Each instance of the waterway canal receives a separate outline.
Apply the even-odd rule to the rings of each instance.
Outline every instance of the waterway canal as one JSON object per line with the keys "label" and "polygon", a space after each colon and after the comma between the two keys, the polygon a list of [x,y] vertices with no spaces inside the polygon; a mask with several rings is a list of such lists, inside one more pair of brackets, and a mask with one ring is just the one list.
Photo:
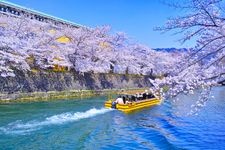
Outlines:
{"label": "waterway canal", "polygon": [[142,110],[129,114],[125,114],[115,110],[109,110],[102,107],[106,97],[97,97],[79,100],[67,100],[43,102],[23,103],[10,104],[0,105],[0,150],[10,149],[23,150],[40,149],[44,150],[49,149],[63,149],[67,150],[72,149],[96,149],[148,149],[225,149],[225,87],[214,88],[210,99],[197,115],[186,115],[192,110],[191,106],[197,98],[197,95],[185,96],[180,96],[180,100],[166,100],[163,104]]}

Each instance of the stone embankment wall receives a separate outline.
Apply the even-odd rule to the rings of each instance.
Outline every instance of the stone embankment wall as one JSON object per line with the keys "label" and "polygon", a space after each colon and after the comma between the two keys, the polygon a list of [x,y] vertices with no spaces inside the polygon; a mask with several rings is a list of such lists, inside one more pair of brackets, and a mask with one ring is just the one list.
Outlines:
{"label": "stone embankment wall", "polygon": [[[89,95],[96,94],[96,91],[100,91],[106,89],[126,89],[137,88],[150,87],[151,85],[147,76],[136,75],[122,74],[111,74],[97,73],[99,74],[91,73],[85,73],[81,74],[77,72],[73,71],[67,72],[61,72],[41,71],[33,73],[31,72],[26,73],[19,71],[15,71],[16,77],[8,77],[6,78],[0,77],[0,100],[25,99],[43,99],[53,98],[67,98],[79,96],[83,95]],[[78,92],[82,90],[84,92]]]}

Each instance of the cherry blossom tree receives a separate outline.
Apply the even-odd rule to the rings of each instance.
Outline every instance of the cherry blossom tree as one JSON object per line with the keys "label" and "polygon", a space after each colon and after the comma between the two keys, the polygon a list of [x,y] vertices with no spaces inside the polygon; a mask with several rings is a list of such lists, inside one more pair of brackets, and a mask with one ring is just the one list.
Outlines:
{"label": "cherry blossom tree", "polygon": [[179,62],[169,74],[169,76],[162,79],[157,79],[151,82],[155,85],[155,91],[163,88],[167,90],[166,95],[169,96],[175,96],[182,92],[183,93],[193,93],[195,89],[203,89],[202,95],[196,103],[199,106],[203,106],[207,99],[206,93],[209,97],[211,86],[217,85],[217,83],[225,80],[225,70],[224,66],[225,48],[225,43],[224,28],[225,24],[224,9],[224,2],[221,0],[187,0],[184,2],[176,2],[169,5],[174,7],[183,11],[181,16],[179,16],[169,19],[165,26],[157,29],[163,31],[172,31],[183,34],[182,43],[194,38],[198,40],[196,40],[196,46],[190,51],[188,56],[184,59]]}
{"label": "cherry blossom tree", "polygon": [[[85,72],[102,73],[116,73],[123,74],[127,73],[132,74],[152,75],[156,76],[165,74],[170,71],[177,61],[184,57],[182,53],[176,56],[177,59],[172,60],[168,58],[174,57],[175,53],[171,53],[152,50],[147,46],[132,42],[125,33],[120,32],[112,33],[109,26],[104,26],[93,28],[81,27],[79,28],[69,27],[65,25],[56,25],[49,22],[48,23],[30,19],[25,16],[17,16],[10,14],[1,14],[0,33],[1,40],[0,45],[1,50],[0,73],[2,77],[11,76],[15,76],[14,72],[15,68],[24,71],[24,72],[29,71],[33,68],[42,69],[48,69],[54,67],[55,65],[67,67],[71,68],[81,73]],[[59,42],[57,39],[61,37],[66,37],[68,41],[66,42]]]}

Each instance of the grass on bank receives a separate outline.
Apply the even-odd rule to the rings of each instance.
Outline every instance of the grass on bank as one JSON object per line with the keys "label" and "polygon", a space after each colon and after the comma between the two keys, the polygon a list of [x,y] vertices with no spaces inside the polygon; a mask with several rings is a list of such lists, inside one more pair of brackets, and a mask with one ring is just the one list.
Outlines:
{"label": "grass on bank", "polygon": [[129,88],[130,89],[114,89],[96,90],[77,90],[59,91],[40,92],[24,93],[5,94],[0,94],[0,104],[12,103],[21,102],[37,102],[42,101],[61,100],[67,100],[77,98],[83,98],[95,96],[100,95],[107,95],[118,94],[122,91],[120,90],[127,91],[131,90],[134,91],[139,91],[147,88],[137,88],[133,89]]}

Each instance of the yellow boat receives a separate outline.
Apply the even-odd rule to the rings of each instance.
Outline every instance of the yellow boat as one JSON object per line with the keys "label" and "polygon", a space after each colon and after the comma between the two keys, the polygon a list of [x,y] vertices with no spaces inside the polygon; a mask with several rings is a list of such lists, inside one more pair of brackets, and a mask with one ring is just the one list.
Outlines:
{"label": "yellow boat", "polygon": [[137,93],[135,94],[131,92],[124,93],[120,94],[119,98],[123,99],[122,103],[121,101],[117,102],[118,97],[117,99],[110,99],[105,102],[105,107],[108,108],[112,108],[117,109],[123,112],[128,113],[132,111],[134,111],[142,108],[149,107],[155,105],[159,105],[161,102],[161,98],[152,94],[147,94],[149,93],[145,91],[138,94],[143,96],[142,97],[137,95]]}

